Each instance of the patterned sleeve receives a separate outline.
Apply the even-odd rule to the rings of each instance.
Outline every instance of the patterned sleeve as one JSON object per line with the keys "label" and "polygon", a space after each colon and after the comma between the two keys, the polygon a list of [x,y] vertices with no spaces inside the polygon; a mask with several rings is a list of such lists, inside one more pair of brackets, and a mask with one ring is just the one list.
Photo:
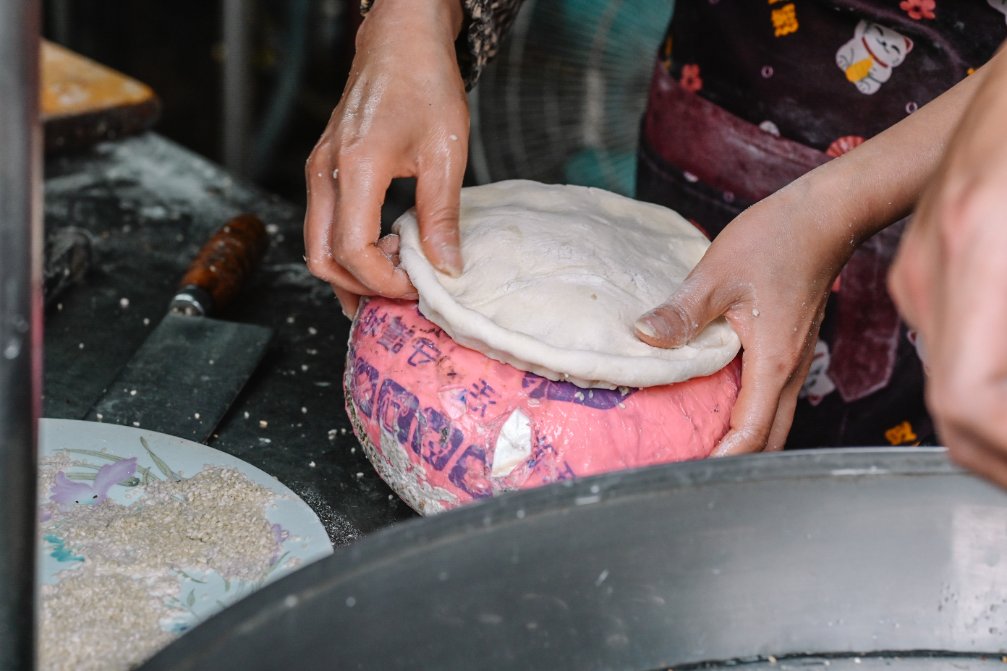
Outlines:
{"label": "patterned sleeve", "polygon": [[[496,55],[500,41],[509,28],[521,6],[522,0],[462,0],[465,12],[465,21],[457,45],[458,60],[466,85],[469,90],[474,86],[487,63]],[[361,0],[361,12],[366,13],[376,0]]]}

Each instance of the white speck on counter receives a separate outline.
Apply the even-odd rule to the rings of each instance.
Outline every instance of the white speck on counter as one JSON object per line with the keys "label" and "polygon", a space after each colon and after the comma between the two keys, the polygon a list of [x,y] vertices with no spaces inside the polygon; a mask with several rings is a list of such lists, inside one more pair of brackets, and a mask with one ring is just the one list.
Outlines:
{"label": "white speck on counter", "polygon": [[250,418],[250,414],[248,411],[244,411],[243,415],[245,420]]}
{"label": "white speck on counter", "polygon": [[319,332],[318,331],[315,327],[308,327],[308,331],[309,335],[315,335]]}
{"label": "white speck on counter", "polygon": [[195,412],[197,413],[194,413],[194,418],[198,420],[199,418],[200,420],[201,416],[199,412]]}
{"label": "white speck on counter", "polygon": [[140,425],[141,424],[137,421],[132,422],[132,424],[133,426],[138,428]]}
{"label": "white speck on counter", "polygon": [[83,350],[85,346],[83,342],[80,342],[78,346],[79,349]]}
{"label": "white speck on counter", "polygon": [[357,478],[362,478],[364,475],[364,473],[362,472],[357,472],[356,475]]}
{"label": "white speck on counter", "polygon": [[148,326],[150,323],[150,319],[148,318],[144,318],[143,321],[143,325]]}
{"label": "white speck on counter", "polygon": [[126,309],[129,307],[130,303],[129,299],[125,297],[121,297],[119,301],[119,304],[122,309]]}
{"label": "white speck on counter", "polygon": [[348,596],[345,602],[347,607],[352,608],[356,603],[356,599],[352,596]]}
{"label": "white speck on counter", "polygon": [[315,468],[316,466],[316,462],[312,461],[309,462],[309,467],[311,468]]}
{"label": "white speck on counter", "polygon": [[63,305],[62,303],[58,303],[57,306],[57,311],[62,311],[63,309]]}
{"label": "white speck on counter", "polygon": [[295,318],[292,316],[288,316],[286,319],[286,323],[291,324],[292,324],[295,322]]}
{"label": "white speck on counter", "polygon": [[330,429],[328,432],[328,438],[330,441],[334,441],[336,437],[337,433],[337,429]]}
{"label": "white speck on counter", "polygon": [[317,355],[318,351],[317,349],[308,348],[306,351],[307,354],[312,356]]}
{"label": "white speck on counter", "polygon": [[302,372],[305,372],[309,370],[309,366],[306,364],[302,364],[301,367]]}
{"label": "white speck on counter", "polygon": [[263,429],[267,428],[269,423],[265,420],[259,420],[259,427]]}
{"label": "white speck on counter", "polygon": [[137,394],[137,390],[135,389],[131,389],[129,393],[131,397],[132,396],[136,396]]}
{"label": "white speck on counter", "polygon": [[262,437],[258,439],[260,443],[267,444],[271,444],[271,439]]}
{"label": "white speck on counter", "polygon": [[100,421],[103,419],[103,414],[101,413],[96,413],[96,418],[99,422]]}
{"label": "white speck on counter", "polygon": [[215,360],[211,359],[208,360],[208,365],[212,366],[213,365],[215,364]]}
{"label": "white speck on counter", "polygon": [[304,406],[302,406],[301,409],[301,413],[303,414],[307,414],[307,408]]}

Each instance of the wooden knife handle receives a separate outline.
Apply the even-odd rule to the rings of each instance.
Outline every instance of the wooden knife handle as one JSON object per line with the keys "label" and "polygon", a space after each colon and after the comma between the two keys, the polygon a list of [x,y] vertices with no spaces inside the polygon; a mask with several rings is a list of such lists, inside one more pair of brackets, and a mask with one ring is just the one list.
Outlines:
{"label": "wooden knife handle", "polygon": [[262,221],[254,215],[246,213],[232,218],[219,229],[201,249],[182,279],[171,305],[171,311],[192,315],[207,315],[224,309],[239,292],[263,256],[268,245],[268,234]]}

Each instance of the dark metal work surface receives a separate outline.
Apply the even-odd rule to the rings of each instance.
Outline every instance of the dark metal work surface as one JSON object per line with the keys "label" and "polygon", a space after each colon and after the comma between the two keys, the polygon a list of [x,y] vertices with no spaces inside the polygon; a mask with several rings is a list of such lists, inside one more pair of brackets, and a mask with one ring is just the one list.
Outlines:
{"label": "dark metal work surface", "polygon": [[[374,473],[353,435],[343,407],[341,379],[349,327],[327,285],[312,278],[305,270],[301,229],[303,212],[278,199],[239,183],[215,166],[155,134],[95,146],[85,154],[47,159],[45,187],[45,221],[47,230],[73,225],[90,231],[94,237],[92,269],[85,280],[70,289],[47,311],[44,416],[81,419],[161,320],[187,264],[206,239],[229,218],[247,210],[262,218],[271,233],[270,252],[247,289],[219,318],[269,327],[275,333],[268,353],[208,444],[238,457],[278,477],[315,509],[336,545],[345,544],[364,534],[414,515]],[[168,403],[177,390],[144,388],[137,393],[161,394]]]}
{"label": "dark metal work surface", "polygon": [[40,3],[35,0],[23,0],[15,2],[0,2],[0,490],[4,499],[0,507],[0,671],[29,671],[34,668],[35,619],[33,570],[35,562],[36,452],[40,351],[41,267],[42,250],[38,184],[41,156],[38,108],[38,66]]}
{"label": "dark metal work surface", "polygon": [[[269,586],[183,636],[145,666],[145,670],[318,668],[393,670],[512,669],[640,670],[735,667],[750,662],[757,668],[799,668],[802,654],[812,669],[823,667],[811,654],[842,660],[860,655],[903,669],[985,669],[1007,651],[1004,616],[1007,607],[1007,493],[950,466],[942,449],[831,451],[768,454],[682,464],[602,476],[507,496],[380,532]],[[938,652],[957,655],[932,662]]]}

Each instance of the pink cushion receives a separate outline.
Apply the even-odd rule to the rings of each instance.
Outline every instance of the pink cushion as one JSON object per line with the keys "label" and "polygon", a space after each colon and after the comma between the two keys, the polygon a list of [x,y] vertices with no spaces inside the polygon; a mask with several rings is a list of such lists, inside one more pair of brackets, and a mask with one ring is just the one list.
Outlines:
{"label": "pink cushion", "polygon": [[442,330],[419,314],[415,303],[402,303],[378,298],[364,302],[353,325],[344,382],[347,410],[357,436],[378,473],[412,508],[425,515],[502,492],[533,487],[561,480],[618,470],[707,457],[726,431],[740,385],[740,356],[716,374],[676,384],[640,389],[583,389],[567,382],[554,382],[496,361],[454,342]]}

